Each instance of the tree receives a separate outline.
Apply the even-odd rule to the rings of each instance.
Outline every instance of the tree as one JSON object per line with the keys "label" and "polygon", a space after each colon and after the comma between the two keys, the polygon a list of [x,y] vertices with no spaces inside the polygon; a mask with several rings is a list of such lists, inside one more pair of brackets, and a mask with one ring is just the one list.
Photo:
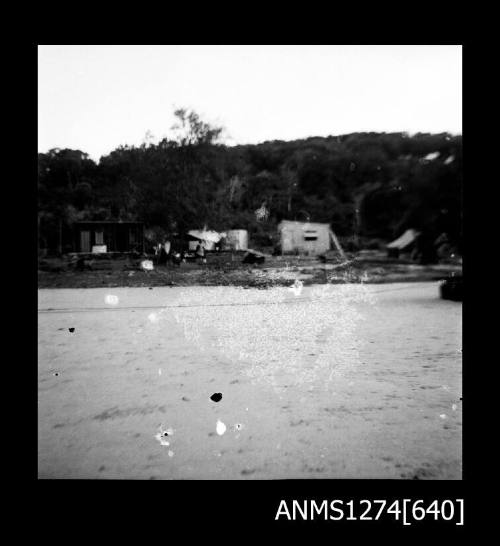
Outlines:
{"label": "tree", "polygon": [[[287,142],[274,140],[255,145],[226,146],[220,142],[224,128],[205,122],[195,111],[181,108],[174,112],[173,137],[163,139],[155,145],[150,137],[140,147],[120,146],[95,164],[84,152],[78,150],[54,149],[38,156],[39,230],[43,246],[62,249],[62,228],[77,219],[140,220],[158,233],[182,233],[192,228],[207,225],[215,229],[245,228],[263,242],[276,232],[276,225],[282,218],[299,219],[305,210],[313,221],[329,222],[337,233],[347,236],[390,238],[409,227],[437,233],[446,232],[454,244],[461,241],[462,137],[445,134],[365,133],[311,138]],[[265,222],[257,222],[254,213],[264,202],[270,214]]]}
{"label": "tree", "polygon": [[215,144],[220,137],[223,131],[222,127],[213,126],[201,120],[200,116],[192,110],[188,110],[184,108],[179,108],[173,112],[178,121],[171,127],[176,133],[176,140],[180,146],[195,146]]}

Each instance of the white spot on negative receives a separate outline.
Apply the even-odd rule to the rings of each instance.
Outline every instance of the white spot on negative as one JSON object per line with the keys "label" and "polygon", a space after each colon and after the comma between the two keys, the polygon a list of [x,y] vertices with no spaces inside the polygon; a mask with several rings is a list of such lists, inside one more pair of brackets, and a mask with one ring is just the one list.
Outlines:
{"label": "white spot on negative", "polygon": [[174,453],[172,450],[169,450],[168,452],[168,456],[171,457],[173,457]]}
{"label": "white spot on negative", "polygon": [[162,446],[168,446],[171,444],[165,439],[169,436],[173,435],[173,431],[174,432],[172,428],[165,429],[164,430],[162,425],[160,425],[158,429],[158,433],[155,435],[155,439],[159,441]]}
{"label": "white spot on negative", "polygon": [[457,405],[455,404],[452,405],[452,410],[455,411],[457,410]]}
{"label": "white spot on negative", "polygon": [[446,419],[447,415],[446,417],[446,414],[440,414],[439,418],[440,417],[442,419]]}
{"label": "white spot on negative", "polygon": [[158,315],[155,313],[151,313],[148,317],[149,321],[152,323],[157,323],[159,320]]}
{"label": "white spot on negative", "polygon": [[291,287],[289,287],[289,291],[290,290],[293,292],[295,296],[299,296],[301,294],[303,286],[303,282],[297,279]]}
{"label": "white spot on negative", "polygon": [[226,426],[222,421],[218,420],[216,426],[216,431],[218,435],[223,435],[226,431]]}
{"label": "white spot on negative", "polygon": [[168,446],[170,445],[168,441],[166,440],[162,431],[161,430],[155,435],[155,439],[157,439],[163,447],[164,446]]}
{"label": "white spot on negative", "polygon": [[105,303],[109,305],[116,305],[119,303],[119,299],[118,296],[110,294],[109,294],[105,296]]}

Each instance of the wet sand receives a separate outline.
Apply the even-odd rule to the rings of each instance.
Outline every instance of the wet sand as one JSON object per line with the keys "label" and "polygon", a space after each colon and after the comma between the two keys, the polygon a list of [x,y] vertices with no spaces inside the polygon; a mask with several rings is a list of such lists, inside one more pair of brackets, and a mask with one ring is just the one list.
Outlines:
{"label": "wet sand", "polygon": [[[462,406],[461,399],[461,304],[439,299],[437,282],[400,284],[283,288],[262,290],[227,287],[62,289],[39,290],[39,411],[38,450],[40,478],[217,479],[346,478],[461,479]],[[213,393],[223,393],[219,403],[209,399]]]}

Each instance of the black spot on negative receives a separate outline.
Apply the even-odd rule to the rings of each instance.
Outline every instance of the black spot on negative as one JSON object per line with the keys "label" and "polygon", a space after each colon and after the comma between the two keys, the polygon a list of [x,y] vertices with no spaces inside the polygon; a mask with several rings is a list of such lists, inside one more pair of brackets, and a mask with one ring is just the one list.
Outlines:
{"label": "black spot on negative", "polygon": [[74,332],[75,330],[75,328],[73,327],[71,327],[67,329],[71,332]]}
{"label": "black spot on negative", "polygon": [[215,393],[210,397],[212,401],[217,402],[219,402],[222,398],[222,393]]}

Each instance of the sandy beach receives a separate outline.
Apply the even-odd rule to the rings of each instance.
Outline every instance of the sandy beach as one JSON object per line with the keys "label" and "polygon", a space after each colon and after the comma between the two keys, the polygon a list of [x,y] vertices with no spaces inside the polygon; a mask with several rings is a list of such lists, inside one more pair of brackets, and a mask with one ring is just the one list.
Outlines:
{"label": "sandy beach", "polygon": [[[269,479],[308,478],[462,479],[462,413],[461,304],[439,299],[438,282],[277,287],[264,290],[231,286],[58,289],[40,289],[38,295],[38,448],[39,478],[154,479]],[[210,398],[215,392],[223,395],[218,403]]]}

